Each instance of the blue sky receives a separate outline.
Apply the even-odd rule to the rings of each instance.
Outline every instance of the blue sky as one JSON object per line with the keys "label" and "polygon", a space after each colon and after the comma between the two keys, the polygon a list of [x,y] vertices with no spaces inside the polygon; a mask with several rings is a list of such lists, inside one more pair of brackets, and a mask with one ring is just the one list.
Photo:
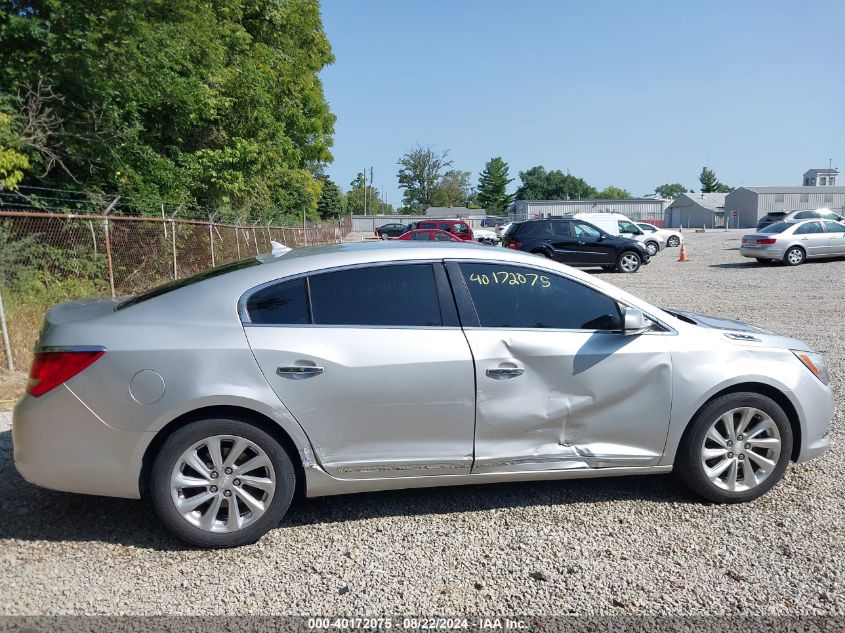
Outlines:
{"label": "blue sky", "polygon": [[385,190],[391,203],[400,204],[396,160],[415,143],[449,149],[456,168],[473,172],[473,182],[489,157],[501,155],[509,164],[516,188],[519,171],[535,165],[567,170],[599,188],[614,184],[642,196],[666,181],[693,187],[703,164],[714,168],[720,180],[734,186],[801,185],[801,174],[808,168],[845,165],[845,3],[840,0],[795,1],[586,1],[582,2],[471,0],[322,0],[323,23],[337,60],[321,74],[327,99],[337,119],[330,176],[346,190],[355,173],[372,164],[377,187]]}

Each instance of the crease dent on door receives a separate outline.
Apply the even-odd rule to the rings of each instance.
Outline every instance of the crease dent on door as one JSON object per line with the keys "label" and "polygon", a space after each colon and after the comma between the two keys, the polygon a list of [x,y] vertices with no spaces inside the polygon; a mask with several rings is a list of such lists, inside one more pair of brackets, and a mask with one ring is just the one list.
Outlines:
{"label": "crease dent on door", "polygon": [[[478,438],[473,472],[520,470],[577,469],[653,465],[660,459],[662,445],[643,440],[655,431],[664,438],[669,412],[655,406],[659,391],[669,386],[671,378],[671,357],[667,354],[639,354],[633,351],[629,360],[637,363],[636,371],[626,371],[631,365],[607,360],[626,346],[637,347],[636,338],[598,334],[589,337],[574,355],[551,356],[542,339],[523,336],[502,336],[492,355],[500,364],[524,367],[525,373],[509,382],[510,392],[503,398],[501,381],[483,381],[479,375],[477,415],[487,441],[479,453]],[[639,434],[631,425],[644,415],[652,418],[643,421]]]}

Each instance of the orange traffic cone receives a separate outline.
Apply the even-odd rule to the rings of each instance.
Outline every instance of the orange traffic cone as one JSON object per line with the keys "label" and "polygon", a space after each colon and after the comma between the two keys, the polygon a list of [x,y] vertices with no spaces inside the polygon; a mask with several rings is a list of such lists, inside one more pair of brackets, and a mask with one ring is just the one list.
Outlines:
{"label": "orange traffic cone", "polygon": [[689,261],[685,249],[685,243],[681,241],[681,245],[678,262],[685,262]]}

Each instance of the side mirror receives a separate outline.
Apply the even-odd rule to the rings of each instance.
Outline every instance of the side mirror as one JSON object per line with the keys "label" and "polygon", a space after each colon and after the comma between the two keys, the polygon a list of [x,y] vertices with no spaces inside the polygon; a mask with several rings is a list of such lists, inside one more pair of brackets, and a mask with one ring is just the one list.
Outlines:
{"label": "side mirror", "polygon": [[623,335],[635,335],[645,332],[648,328],[648,322],[643,312],[637,308],[627,307],[623,307]]}

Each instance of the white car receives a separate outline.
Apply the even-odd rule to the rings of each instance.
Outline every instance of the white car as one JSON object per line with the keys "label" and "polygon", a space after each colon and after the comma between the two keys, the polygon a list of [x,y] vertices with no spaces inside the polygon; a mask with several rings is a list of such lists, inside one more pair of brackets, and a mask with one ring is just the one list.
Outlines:
{"label": "white car", "polygon": [[501,241],[501,237],[497,235],[496,231],[484,228],[473,228],[473,234],[475,241],[486,244],[495,245]]}
{"label": "white car", "polygon": [[588,222],[601,229],[611,235],[629,238],[641,242],[652,258],[667,246],[666,239],[661,235],[646,232],[641,229],[629,218],[623,214],[607,212],[597,212],[593,213],[576,213],[572,217]]}
{"label": "white car", "polygon": [[666,240],[666,245],[669,247],[678,247],[683,241],[683,235],[679,230],[661,228],[651,224],[637,221],[636,226],[642,230],[646,234],[661,236]]}

